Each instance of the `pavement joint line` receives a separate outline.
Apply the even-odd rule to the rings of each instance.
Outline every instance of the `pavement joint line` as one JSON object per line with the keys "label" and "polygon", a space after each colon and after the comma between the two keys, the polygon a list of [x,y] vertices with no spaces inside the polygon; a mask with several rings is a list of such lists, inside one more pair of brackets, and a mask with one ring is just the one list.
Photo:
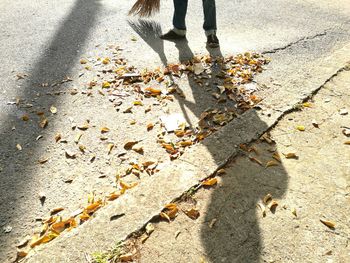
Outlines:
{"label": "pavement joint line", "polygon": [[[99,211],[95,218],[70,232],[66,233],[59,238],[37,249],[34,254],[27,257],[24,262],[62,262],[82,262],[85,253],[92,253],[96,251],[107,250],[117,241],[125,240],[133,233],[139,231],[162,210],[165,204],[177,198],[204,179],[215,174],[219,166],[224,166],[231,158],[235,158],[238,152],[237,145],[241,143],[250,143],[258,139],[261,135],[274,128],[277,123],[286,115],[294,111],[292,104],[279,104],[279,110],[272,109],[272,113],[268,116],[264,115],[264,109],[251,109],[208,138],[202,143],[186,152],[179,160],[175,160],[170,166],[159,172],[157,177],[148,178],[136,188],[130,190],[129,195],[123,196]],[[304,101],[314,95],[341,72],[349,68],[349,62],[344,62],[344,51],[349,53],[350,45],[336,51],[324,61],[330,61],[331,72],[323,73],[321,86],[314,82],[305,82],[312,87],[303,95],[295,94],[291,101]],[[217,146],[226,146],[225,154],[217,153],[219,160],[213,161],[209,158],[213,154],[202,150],[212,143]],[[195,160],[201,161],[206,160],[207,171],[199,170],[191,161],[183,159],[191,157],[192,153],[197,153]],[[110,221],[110,215],[117,212],[126,214],[117,220]],[[152,191],[147,183],[154,183],[158,191]],[[254,126],[257,120],[266,124],[266,126]],[[103,240],[94,239],[95,236],[103,234]],[[333,64],[334,57],[339,59],[339,52],[342,59]],[[165,196],[166,191],[170,191],[171,197]],[[229,155],[227,147],[231,147]],[[197,154],[203,152],[203,156]],[[148,198],[153,196],[153,200]],[[113,230],[113,236],[110,235]]]}

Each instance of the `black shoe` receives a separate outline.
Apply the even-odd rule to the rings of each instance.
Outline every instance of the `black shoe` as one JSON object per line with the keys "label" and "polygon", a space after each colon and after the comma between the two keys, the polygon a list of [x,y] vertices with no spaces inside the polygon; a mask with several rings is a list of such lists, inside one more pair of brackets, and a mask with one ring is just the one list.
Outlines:
{"label": "black shoe", "polygon": [[211,48],[215,48],[219,47],[219,41],[216,35],[215,34],[211,34],[207,36],[207,46]]}
{"label": "black shoe", "polygon": [[172,40],[183,39],[187,37],[185,35],[181,35],[177,34],[174,30],[170,30],[170,31],[160,36],[161,39],[168,40]]}

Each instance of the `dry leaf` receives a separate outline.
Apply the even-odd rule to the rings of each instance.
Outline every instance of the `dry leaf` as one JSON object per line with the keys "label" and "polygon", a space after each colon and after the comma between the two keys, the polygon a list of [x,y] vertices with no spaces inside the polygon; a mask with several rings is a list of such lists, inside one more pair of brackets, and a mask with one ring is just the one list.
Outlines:
{"label": "dry leaf", "polygon": [[33,248],[38,245],[49,242],[50,241],[58,236],[58,234],[53,232],[50,232],[48,233],[35,241],[30,244],[30,247]]}
{"label": "dry leaf", "polygon": [[319,126],[318,122],[314,119],[312,120],[312,124],[315,128],[319,128]]}
{"label": "dry leaf", "polygon": [[121,260],[123,262],[127,262],[132,260],[133,256],[133,255],[132,253],[126,253],[128,254],[124,254],[120,256],[119,255],[119,260]]}
{"label": "dry leaf", "polygon": [[145,88],[146,93],[150,94],[152,96],[157,96],[161,94],[161,90],[154,88],[150,87],[146,87],[148,88]]}
{"label": "dry leaf", "polygon": [[343,143],[346,145],[350,145],[350,141],[347,141]]}
{"label": "dry leaf", "polygon": [[80,144],[79,146],[78,146],[80,151],[84,153],[85,153],[86,147],[86,146]]}
{"label": "dry leaf", "polygon": [[312,104],[310,102],[306,102],[301,105],[304,107],[308,107],[308,108],[312,107]]}
{"label": "dry leaf", "polygon": [[265,217],[266,215],[266,208],[263,204],[259,202],[257,205],[257,207],[259,207],[262,213],[262,216]]}
{"label": "dry leaf", "polygon": [[106,65],[110,63],[110,59],[107,57],[103,59],[102,63]]}
{"label": "dry leaf", "polygon": [[214,220],[213,218],[209,224],[209,228],[212,229],[217,221],[217,220],[215,217]]}
{"label": "dry leaf", "polygon": [[280,164],[278,162],[274,160],[271,160],[267,162],[266,167],[267,168],[273,166],[277,166]]}
{"label": "dry leaf", "polygon": [[123,111],[123,113],[132,113],[132,109],[133,107],[132,106],[128,108]]}
{"label": "dry leaf", "polygon": [[221,175],[226,173],[225,169],[221,168],[223,169],[219,169],[216,173],[216,175]]}
{"label": "dry leaf", "polygon": [[149,223],[147,224],[145,229],[147,234],[150,235],[155,229],[154,225],[151,223]]}
{"label": "dry leaf", "polygon": [[291,211],[294,216],[297,217],[297,212],[295,208],[294,209],[293,207]]}
{"label": "dry leaf", "polygon": [[291,152],[286,154],[283,153],[283,155],[286,157],[284,158],[291,159],[297,159],[298,157],[296,153]]}
{"label": "dry leaf", "polygon": [[298,125],[297,127],[296,125],[296,129],[300,131],[305,131],[305,126],[301,125]]}
{"label": "dry leaf", "polygon": [[119,183],[119,184],[122,189],[122,193],[126,192],[124,191],[130,189],[138,185],[138,184],[139,183],[135,182],[128,184],[120,180]]}
{"label": "dry leaf", "polygon": [[273,199],[270,203],[269,201],[268,208],[273,211],[275,208],[276,210],[277,205],[278,207],[278,202],[274,200]]}
{"label": "dry leaf", "polygon": [[108,154],[110,154],[113,149],[115,145],[114,143],[109,143],[107,147],[108,149]]}
{"label": "dry leaf", "polygon": [[190,140],[186,140],[188,141],[182,141],[178,143],[180,146],[185,147],[193,145],[193,142]]}
{"label": "dry leaf", "polygon": [[177,204],[173,203],[171,203],[166,205],[163,212],[171,219],[174,219],[176,216],[178,212],[178,209]]}
{"label": "dry leaf", "polygon": [[60,133],[58,133],[55,135],[55,139],[56,143],[61,140],[62,136]]}
{"label": "dry leaf", "polygon": [[17,150],[22,151],[22,146],[19,144],[16,145]]}
{"label": "dry leaf", "polygon": [[90,217],[85,211],[79,216],[79,217],[82,222],[83,220],[83,222],[88,220]]}
{"label": "dry leaf", "polygon": [[52,215],[53,215],[59,212],[64,210],[64,208],[62,207],[58,207],[53,209],[50,211],[51,216]]}
{"label": "dry leaf", "polygon": [[90,123],[86,122],[83,124],[78,126],[77,125],[78,129],[83,130],[87,130],[89,128],[89,124]]}
{"label": "dry leaf", "polygon": [[71,150],[67,149],[65,152],[67,158],[74,158],[72,159],[76,158],[76,155],[77,153]]}
{"label": "dry leaf", "polygon": [[39,163],[42,164],[46,163],[49,159],[48,156],[47,158],[43,158],[38,160]]}
{"label": "dry leaf", "polygon": [[136,145],[132,147],[132,150],[140,154],[143,154],[143,147],[139,146],[136,146]]}
{"label": "dry leaf", "polygon": [[74,141],[76,144],[79,143],[80,140],[83,134],[82,133],[78,133],[76,136]]}
{"label": "dry leaf", "polygon": [[84,58],[83,58],[81,59],[80,60],[80,64],[87,64],[88,62],[88,60]]}
{"label": "dry leaf", "polygon": [[29,120],[29,116],[26,114],[25,114],[20,118],[24,121],[28,121]]}
{"label": "dry leaf", "polygon": [[101,133],[106,133],[110,131],[111,130],[107,127],[103,127],[100,129]]}
{"label": "dry leaf", "polygon": [[112,201],[120,197],[121,194],[119,193],[114,192],[110,194],[107,196],[107,199],[110,201]]}
{"label": "dry leaf", "polygon": [[279,154],[280,153],[275,152],[272,156],[273,158],[279,162],[281,162],[281,158]]}
{"label": "dry leaf", "polygon": [[340,115],[347,115],[348,114],[348,110],[346,109],[342,109],[339,111]]}
{"label": "dry leaf", "polygon": [[100,200],[87,206],[84,210],[87,214],[89,214],[93,213],[101,207],[102,203],[102,201]]}
{"label": "dry leaf", "polygon": [[131,141],[127,142],[124,146],[124,149],[129,150],[131,150],[133,146],[137,144],[139,141]]}
{"label": "dry leaf", "polygon": [[51,106],[50,109],[50,111],[52,114],[56,114],[57,112],[57,108],[53,106]]}
{"label": "dry leaf", "polygon": [[262,166],[263,166],[263,163],[261,161],[254,157],[249,156],[249,159],[254,162]]}
{"label": "dry leaf", "polygon": [[171,219],[170,218],[166,213],[162,212],[159,214],[161,218],[168,220],[167,221],[171,222]]}
{"label": "dry leaf", "polygon": [[45,128],[48,124],[48,120],[45,118],[41,120],[39,124],[39,125],[41,128]]}
{"label": "dry leaf", "polygon": [[272,199],[272,195],[270,193],[266,195],[263,199],[263,203],[265,204],[269,203]]}
{"label": "dry leaf", "polygon": [[153,123],[149,123],[148,125],[147,123],[147,131],[149,131],[153,129],[154,128],[154,124]]}
{"label": "dry leaf", "polygon": [[328,227],[331,228],[335,228],[335,224],[336,226],[335,222],[329,221],[330,220],[320,219],[320,221]]}
{"label": "dry leaf", "polygon": [[202,186],[212,186],[217,184],[217,178],[210,178],[206,180],[201,183]]}
{"label": "dry leaf", "polygon": [[138,106],[143,106],[143,105],[142,101],[135,101],[134,100],[133,105]]}
{"label": "dry leaf", "polygon": [[198,218],[200,215],[199,211],[197,209],[191,208],[191,209],[183,211],[187,216],[194,220]]}
{"label": "dry leaf", "polygon": [[109,81],[104,81],[102,84],[102,88],[103,88],[107,89],[111,87],[111,83],[107,82]]}

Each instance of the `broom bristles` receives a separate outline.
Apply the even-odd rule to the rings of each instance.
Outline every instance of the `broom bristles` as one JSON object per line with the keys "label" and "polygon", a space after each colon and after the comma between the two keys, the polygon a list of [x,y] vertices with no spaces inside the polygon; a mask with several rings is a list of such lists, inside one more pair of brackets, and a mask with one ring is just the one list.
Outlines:
{"label": "broom bristles", "polygon": [[159,11],[160,7],[160,0],[137,0],[135,4],[134,4],[129,12],[129,15],[137,15],[141,17],[148,17],[152,16],[155,13]]}

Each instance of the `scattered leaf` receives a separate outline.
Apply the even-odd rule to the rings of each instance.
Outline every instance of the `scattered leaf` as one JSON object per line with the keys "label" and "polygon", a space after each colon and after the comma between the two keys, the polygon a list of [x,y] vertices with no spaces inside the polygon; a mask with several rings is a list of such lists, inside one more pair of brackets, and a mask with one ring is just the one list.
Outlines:
{"label": "scattered leaf", "polygon": [[294,216],[297,217],[297,212],[295,208],[294,209],[293,207],[291,211]]}
{"label": "scattered leaf", "polygon": [[339,111],[340,115],[347,115],[348,114],[348,110],[346,109],[342,109]]}
{"label": "scattered leaf", "polygon": [[271,200],[272,202],[272,196],[270,193],[268,194],[263,198],[263,202],[265,205],[269,203]]}
{"label": "scattered leaf", "polygon": [[82,133],[78,133],[75,138],[74,142],[77,144],[78,144],[83,134]]}
{"label": "scattered leaf", "polygon": [[136,145],[132,147],[132,150],[140,154],[143,154],[143,147],[139,146],[136,146]]}
{"label": "scattered leaf", "polygon": [[119,259],[120,261],[125,262],[132,261],[133,255],[132,253],[129,253],[121,255],[120,254]]}
{"label": "scattered leaf", "polygon": [[259,207],[262,213],[262,216],[265,217],[266,215],[266,207],[264,205],[264,203],[263,205],[260,201],[257,205],[258,209]]}
{"label": "scattered leaf", "polygon": [[25,114],[20,118],[24,121],[28,121],[29,120],[29,116],[26,114]]}
{"label": "scattered leaf", "polygon": [[200,215],[199,211],[197,209],[191,208],[191,209],[183,211],[188,217],[194,220],[198,218]]}
{"label": "scattered leaf", "polygon": [[47,158],[43,158],[38,160],[39,163],[42,164],[46,163],[49,159],[48,156]]}
{"label": "scattered leaf", "polygon": [[280,164],[278,162],[274,160],[269,160],[271,161],[268,161],[265,167],[267,168],[273,166],[277,166]]}
{"label": "scattered leaf", "polygon": [[286,157],[284,158],[291,159],[298,159],[298,157],[296,153],[292,152],[288,153],[284,154],[284,153],[282,154]]}
{"label": "scattered leaf", "polygon": [[306,130],[305,126],[301,125],[297,125],[299,126],[296,126],[296,129],[300,131],[305,131]]}
{"label": "scattered leaf", "polygon": [[133,104],[135,106],[143,106],[143,105],[142,101],[134,101]]}
{"label": "scattered leaf", "polygon": [[330,228],[335,228],[335,224],[336,226],[335,222],[324,219],[320,219],[321,222],[325,225]]}
{"label": "scattered leaf", "polygon": [[17,150],[22,151],[22,146],[19,144],[16,145]]}
{"label": "scattered leaf", "polygon": [[110,59],[107,57],[103,59],[102,63],[106,65],[110,63]]}
{"label": "scattered leaf", "polygon": [[40,127],[44,129],[48,124],[48,120],[45,118],[41,120],[39,124]]}
{"label": "scattered leaf", "polygon": [[346,145],[350,145],[350,141],[347,141],[343,143]]}
{"label": "scattered leaf", "polygon": [[226,173],[226,170],[222,168],[223,169],[219,169],[216,173],[216,175],[221,175]]}
{"label": "scattered leaf", "polygon": [[139,141],[130,141],[126,143],[125,142],[124,149],[129,150],[131,150],[133,146],[137,144]]}
{"label": "scattered leaf", "polygon": [[211,220],[209,224],[209,228],[212,229],[217,221],[217,219],[215,218]]}
{"label": "scattered leaf", "polygon": [[201,183],[203,187],[204,186],[212,186],[217,184],[217,178],[210,178],[206,180]]}
{"label": "scattered leaf", "polygon": [[115,144],[113,143],[109,143],[107,147],[108,149],[108,153],[109,155],[115,146]]}
{"label": "scattered leaf", "polygon": [[312,125],[316,128],[319,128],[319,124],[314,118],[312,121]]}
{"label": "scattered leaf", "polygon": [[254,157],[250,156],[249,157],[249,158],[251,161],[256,163],[262,166],[263,166],[263,163],[258,159]]}
{"label": "scattered leaf", "polygon": [[71,150],[67,149],[65,152],[67,158],[72,158],[72,159],[76,158],[77,153]]}
{"label": "scattered leaf", "polygon": [[153,123],[149,123],[148,125],[147,123],[147,131],[149,131],[153,129],[154,128],[154,124]]}
{"label": "scattered leaf", "polygon": [[111,130],[107,127],[103,127],[100,129],[101,133],[106,133],[110,131]]}
{"label": "scattered leaf", "polygon": [[270,203],[269,201],[268,207],[271,211],[275,210],[278,205],[278,202],[274,200],[273,199]]}
{"label": "scattered leaf", "polygon": [[83,130],[87,130],[89,128],[89,124],[90,123],[86,122],[83,124],[78,126],[77,125],[78,129]]}
{"label": "scattered leaf", "polygon": [[279,154],[280,153],[274,152],[272,156],[273,158],[279,162],[281,162],[281,158]]}
{"label": "scattered leaf", "polygon": [[51,106],[50,108],[50,112],[53,114],[56,114],[57,112],[57,108],[55,106]]}
{"label": "scattered leaf", "polygon": [[103,88],[107,89],[111,87],[111,83],[107,81],[104,81],[102,84],[102,88]]}
{"label": "scattered leaf", "polygon": [[53,209],[50,211],[51,216],[52,215],[59,213],[59,212],[64,210],[64,208],[62,207],[58,207]]}
{"label": "scattered leaf", "polygon": [[55,135],[55,139],[56,143],[62,139],[62,135],[59,133],[58,133]]}
{"label": "scattered leaf", "polygon": [[154,233],[155,228],[153,224],[151,223],[149,223],[147,224],[145,230],[146,228],[146,232],[149,236],[153,231]]}

